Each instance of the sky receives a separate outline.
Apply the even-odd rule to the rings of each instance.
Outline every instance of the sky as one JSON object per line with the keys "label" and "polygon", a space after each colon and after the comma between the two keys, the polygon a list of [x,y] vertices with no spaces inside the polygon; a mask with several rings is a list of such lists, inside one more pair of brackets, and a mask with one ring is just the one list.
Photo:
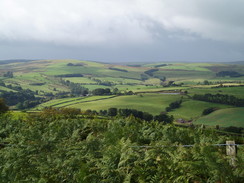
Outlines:
{"label": "sky", "polygon": [[158,62],[162,61],[212,62],[244,61],[244,0],[0,0],[0,60],[11,59],[71,59],[90,60],[108,62]]}

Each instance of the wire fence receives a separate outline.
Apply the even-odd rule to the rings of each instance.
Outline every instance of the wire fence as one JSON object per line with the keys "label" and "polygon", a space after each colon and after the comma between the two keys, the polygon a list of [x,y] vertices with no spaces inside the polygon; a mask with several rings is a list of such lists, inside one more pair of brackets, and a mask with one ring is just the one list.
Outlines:
{"label": "wire fence", "polygon": [[[197,144],[191,144],[189,145],[169,145],[153,146],[146,145],[140,146],[129,146],[127,147],[136,148],[156,148],[171,147],[192,147],[196,145]],[[0,148],[3,147],[7,147],[5,146],[12,147],[29,147],[34,145],[30,145],[14,144],[0,143]],[[244,146],[244,144],[203,144],[201,145],[210,146]]]}
{"label": "wire fence", "polygon": [[[155,146],[128,146],[130,147],[137,148],[135,147],[142,148],[152,148],[157,147],[155,148],[166,147],[192,147],[197,144],[191,144],[189,145],[169,145]],[[216,146],[244,146],[244,144],[207,144],[205,145]]]}

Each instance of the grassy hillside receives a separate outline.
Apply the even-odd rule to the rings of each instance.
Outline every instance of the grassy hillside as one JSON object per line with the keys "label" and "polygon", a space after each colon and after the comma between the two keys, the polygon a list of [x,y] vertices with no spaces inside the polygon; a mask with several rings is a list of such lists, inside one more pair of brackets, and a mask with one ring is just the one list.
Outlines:
{"label": "grassy hillside", "polygon": [[[173,102],[181,99],[182,97],[181,95],[164,94],[156,93],[143,93],[143,94],[124,96],[97,96],[81,97],[62,99],[51,100],[51,101],[44,103],[35,108],[35,110],[39,110],[45,107],[67,107],[78,108],[82,110],[86,110],[89,109],[94,110],[98,110],[96,111],[107,109],[112,107],[119,108],[123,108],[136,109],[141,111],[148,112],[154,115],[158,114],[166,110],[164,109],[169,106],[169,104]],[[215,104],[207,102],[192,100],[187,97],[183,97],[183,100],[181,107],[168,113],[174,116],[176,120],[180,118],[187,120],[194,120],[201,116],[203,110],[210,107],[214,107],[222,109],[223,108],[229,108],[233,106],[219,104]]]}
{"label": "grassy hillside", "polygon": [[218,104],[207,102],[192,100],[187,99],[183,101],[180,108],[176,109],[169,113],[170,114],[171,114],[177,119],[181,118],[187,120],[195,120],[202,115],[203,110],[210,107],[223,108],[228,108],[232,107],[228,105]]}
{"label": "grassy hillside", "polygon": [[244,127],[244,108],[226,108],[228,109],[224,109],[218,110],[208,115],[202,117],[195,121],[196,124],[203,124],[212,126],[217,125],[222,126],[220,127],[235,126],[240,127]]}
{"label": "grassy hillside", "polygon": [[99,96],[83,97],[64,99],[59,99],[50,101],[46,103],[42,104],[35,108],[36,109],[42,109],[42,108],[50,106],[55,107],[67,107],[78,108],[84,110],[90,109],[99,111],[113,107],[117,108],[121,108],[136,109],[141,111],[148,112],[155,115],[165,110],[166,107],[172,102],[180,99],[181,95],[172,95],[152,94],[144,94],[140,95],[118,96]]}
{"label": "grassy hillside", "polygon": [[[244,77],[232,78],[227,77],[221,78],[216,78],[216,73],[225,70],[237,71],[244,75],[244,66],[240,65],[205,63],[165,63],[145,64],[138,67],[100,63],[87,61],[73,60],[66,59],[68,60],[40,60],[24,62],[13,61],[8,64],[7,62],[0,61],[0,70],[3,75],[6,71],[11,71],[15,74],[13,78],[0,78],[2,80],[10,84],[19,84],[25,88],[29,88],[33,90],[41,90],[41,87],[34,87],[31,84],[40,82],[44,83],[42,88],[46,91],[52,92],[54,87],[59,88],[61,92],[67,89],[61,87],[57,79],[53,76],[69,74],[82,74],[85,76],[81,78],[66,77],[65,80],[69,80],[76,83],[87,84],[91,84],[95,85],[99,80],[103,82],[111,82],[115,85],[137,84],[148,85],[161,85],[159,78],[166,77],[166,80],[170,81],[171,80],[185,83],[194,82],[194,83],[201,82],[207,79],[214,82],[222,80],[223,81],[244,81]],[[145,72],[151,69],[158,69],[150,75]]]}
{"label": "grassy hillside", "polygon": [[[244,98],[244,87],[239,85],[244,85],[244,76],[238,77],[232,77],[228,76],[222,77],[217,77],[216,74],[221,71],[234,71],[244,75],[244,65],[217,63],[161,63],[120,65],[78,60],[67,59],[65,60],[47,60],[19,61],[15,60],[10,62],[0,61],[0,83],[3,82],[7,86],[0,85],[0,91],[12,91],[19,92],[15,87],[20,87],[34,91],[36,97],[42,97],[45,101],[50,100],[33,108],[38,110],[44,107],[74,107],[84,110],[88,109],[95,110],[107,109],[111,107],[122,108],[132,108],[154,114],[162,112],[170,103],[180,99],[181,95],[168,95],[151,92],[161,92],[159,91],[172,92],[183,92],[187,91],[187,95],[191,97],[195,94],[204,94],[208,93],[215,94],[219,93],[222,94],[233,95],[239,98]],[[176,119],[181,118],[189,120],[199,118],[203,110],[209,107],[228,108],[233,106],[217,104],[207,102],[195,101],[185,96],[181,107],[170,112]],[[113,96],[115,95],[105,96],[91,96],[92,91],[98,88],[109,88],[112,92],[116,87],[122,94],[132,90],[138,95]],[[82,96],[79,94],[71,94],[72,89],[67,82],[71,82],[89,89],[89,97]],[[9,77],[3,76],[9,71],[13,72],[13,77]],[[58,99],[60,94],[69,98]],[[207,85],[206,80],[209,82]]]}

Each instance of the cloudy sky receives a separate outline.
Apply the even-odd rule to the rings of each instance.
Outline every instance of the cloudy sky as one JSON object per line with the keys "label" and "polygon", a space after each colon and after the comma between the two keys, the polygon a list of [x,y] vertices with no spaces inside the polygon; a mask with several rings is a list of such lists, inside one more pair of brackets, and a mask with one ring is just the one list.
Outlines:
{"label": "cloudy sky", "polygon": [[244,0],[0,0],[0,59],[64,59],[68,58],[112,62],[135,62],[158,61],[239,61],[244,60]]}

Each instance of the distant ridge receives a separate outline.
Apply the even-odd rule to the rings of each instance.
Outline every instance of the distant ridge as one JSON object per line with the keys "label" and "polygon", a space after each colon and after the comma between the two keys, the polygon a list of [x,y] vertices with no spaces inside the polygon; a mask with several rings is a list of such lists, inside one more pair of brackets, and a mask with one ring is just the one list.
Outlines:
{"label": "distant ridge", "polygon": [[12,59],[10,60],[0,60],[0,65],[12,63],[25,62],[29,62],[34,61],[36,60],[22,59]]}
{"label": "distant ridge", "polygon": [[244,61],[236,61],[232,62],[222,62],[225,64],[231,64],[244,65]]}

